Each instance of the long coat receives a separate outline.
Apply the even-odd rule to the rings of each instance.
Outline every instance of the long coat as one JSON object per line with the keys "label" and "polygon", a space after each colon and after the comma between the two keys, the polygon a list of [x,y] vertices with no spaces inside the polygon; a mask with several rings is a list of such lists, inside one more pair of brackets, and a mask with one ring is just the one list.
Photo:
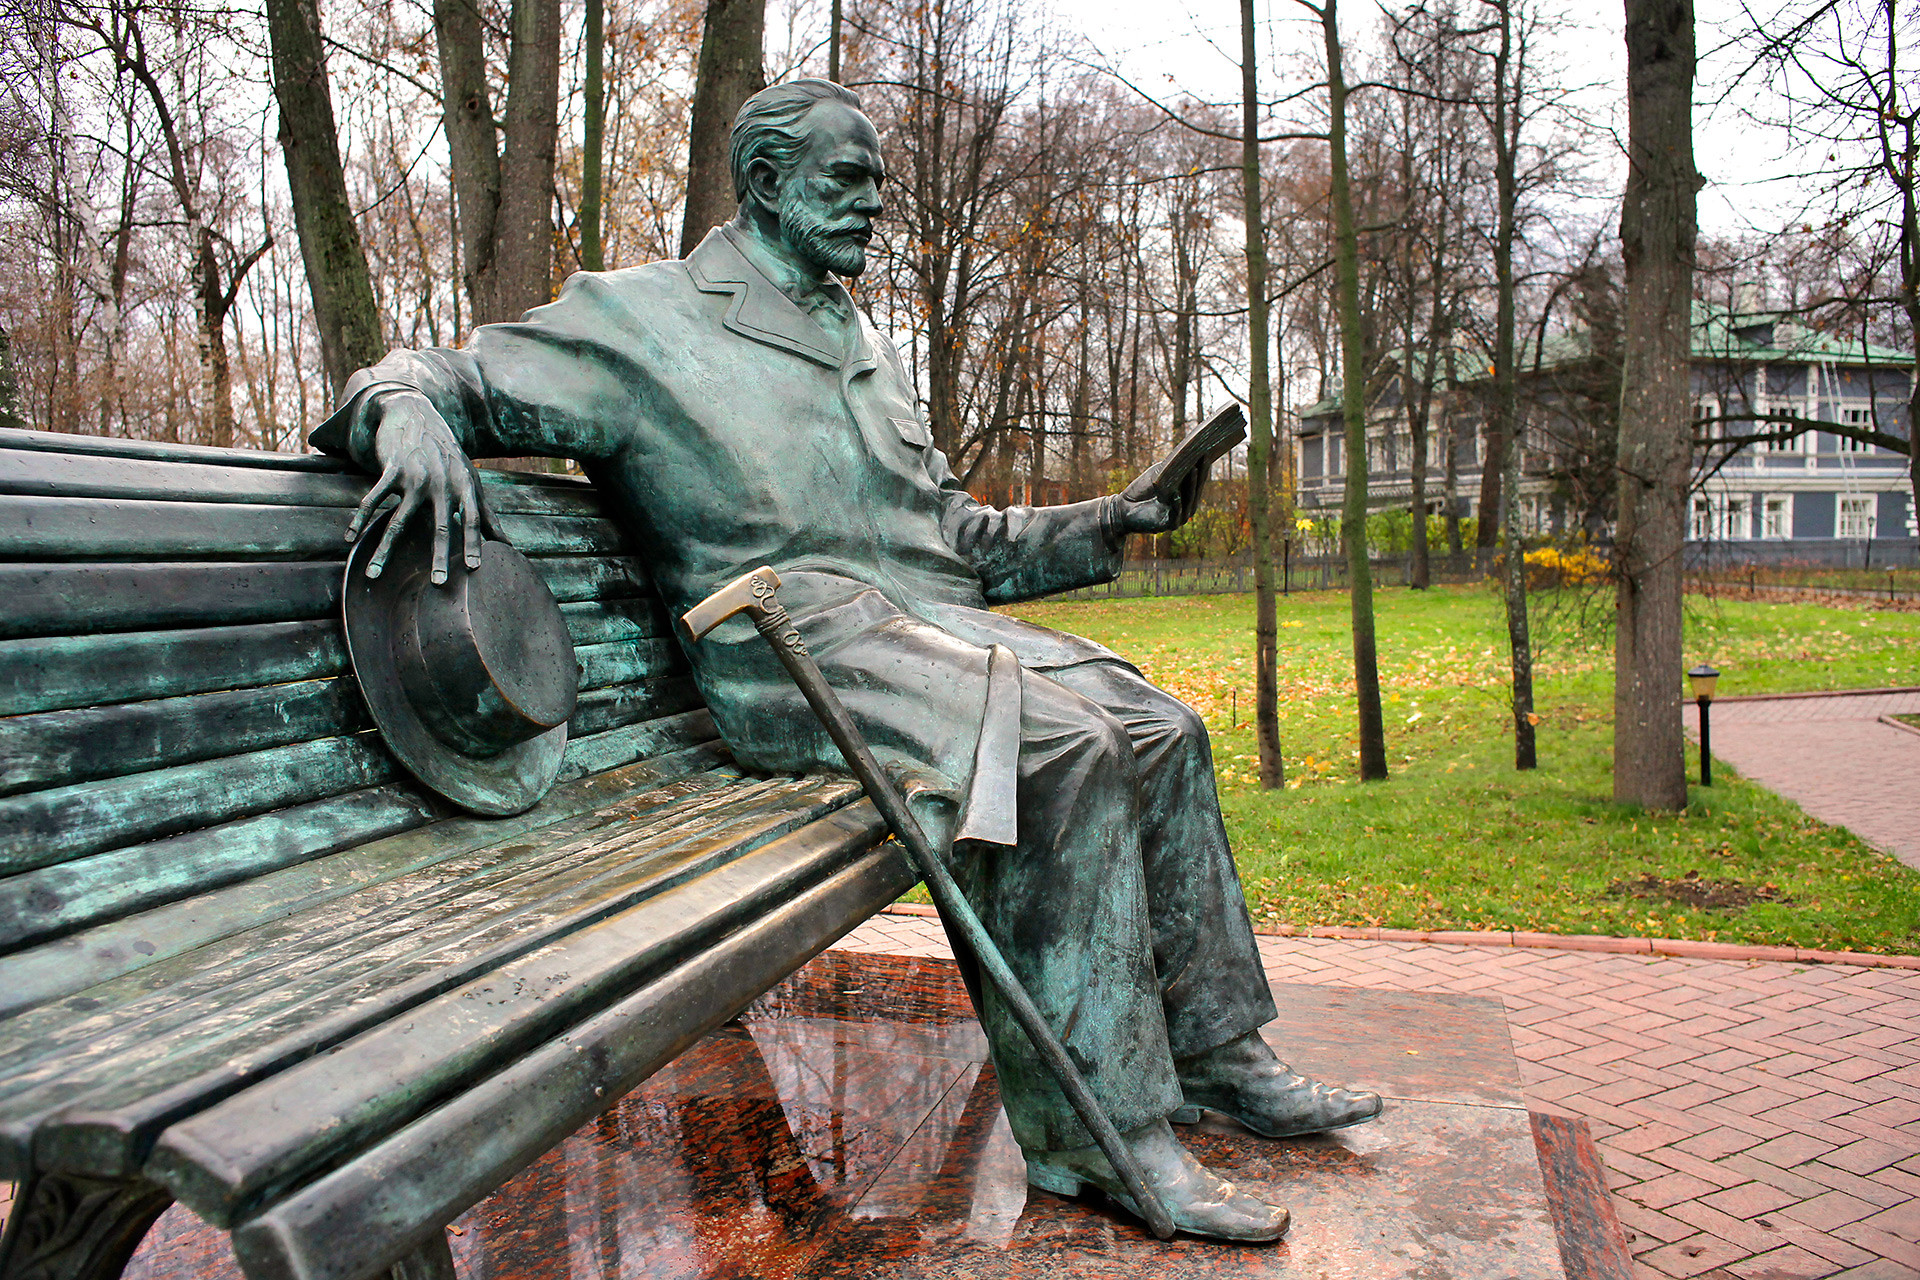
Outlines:
{"label": "long coat", "polygon": [[[988,606],[1112,579],[1125,541],[1113,499],[1050,507],[989,508],[967,495],[933,441],[899,352],[857,311],[855,338],[846,352],[751,263],[724,227],[711,233],[687,259],[570,278],[557,300],[514,323],[479,327],[465,348],[398,351],[350,380],[342,406],[312,435],[313,444],[378,470],[372,447],[383,390],[423,391],[471,455],[559,455],[579,460],[636,544],[675,616],[745,571],[770,563],[783,577],[782,600],[879,756],[900,779],[935,836],[1015,844],[1014,789],[1020,719],[1019,667],[1043,671],[1120,658],[1097,644],[988,611]],[[689,662],[723,736],[744,763],[776,771],[841,766],[840,758],[771,654],[743,619],[688,647]]]}

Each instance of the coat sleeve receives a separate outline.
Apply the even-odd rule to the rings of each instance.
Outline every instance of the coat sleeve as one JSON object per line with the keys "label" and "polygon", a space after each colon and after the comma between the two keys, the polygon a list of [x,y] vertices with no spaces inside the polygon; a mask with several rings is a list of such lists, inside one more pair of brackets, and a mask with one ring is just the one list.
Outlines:
{"label": "coat sleeve", "polygon": [[941,527],[948,542],[979,574],[988,603],[1012,603],[1112,580],[1120,571],[1126,538],[1115,496],[1059,506],[995,508],[979,502],[964,490],[943,453],[930,447],[926,452],[927,470],[945,498]]}
{"label": "coat sleeve", "polygon": [[630,354],[635,318],[603,280],[580,273],[570,279],[556,302],[533,310],[517,322],[481,326],[463,348],[400,349],[348,379],[338,407],[309,437],[315,448],[351,459],[367,470],[380,471],[374,448],[383,400],[400,391],[425,394],[471,457],[545,455],[598,461],[615,451],[621,438],[615,427],[631,420],[647,398],[652,381]]}

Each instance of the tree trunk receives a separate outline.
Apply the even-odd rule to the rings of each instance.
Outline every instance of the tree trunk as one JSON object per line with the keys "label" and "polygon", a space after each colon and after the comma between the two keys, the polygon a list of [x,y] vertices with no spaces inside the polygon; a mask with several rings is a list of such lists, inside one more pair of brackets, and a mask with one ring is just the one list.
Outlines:
{"label": "tree trunk", "polygon": [[1614,751],[1614,799],[1655,809],[1679,809],[1687,803],[1679,686],[1682,672],[1682,557],[1689,460],[1689,328],[1698,178],[1692,157],[1691,94],[1696,66],[1692,0],[1625,0],[1629,109],[1629,168],[1620,226],[1627,285],[1620,433]]}
{"label": "tree trunk", "polygon": [[1271,321],[1268,298],[1268,269],[1260,161],[1256,26],[1253,0],[1241,0],[1243,117],[1242,126],[1242,167],[1249,318],[1250,366],[1249,397],[1251,435],[1248,452],[1248,508],[1252,529],[1256,603],[1256,671],[1255,716],[1261,786],[1271,790],[1285,785],[1277,709],[1277,615],[1273,532],[1270,500],[1274,434],[1269,357]]}
{"label": "tree trunk", "polygon": [[1513,0],[1499,0],[1500,41],[1496,57],[1492,131],[1495,165],[1497,212],[1494,257],[1496,294],[1492,432],[1502,443],[1501,511],[1506,544],[1505,603],[1510,648],[1511,710],[1515,733],[1515,766],[1522,771],[1536,767],[1532,682],[1532,663],[1520,499],[1524,450],[1519,421],[1516,357],[1516,314],[1513,248],[1516,235],[1517,157],[1521,120],[1522,69],[1515,66],[1513,43]]}
{"label": "tree trunk", "polygon": [[463,276],[472,325],[504,318],[494,299],[496,236],[501,190],[501,167],[487,74],[481,22],[473,0],[434,0],[434,17],[443,92],[444,126],[448,138],[452,184],[459,225]]}
{"label": "tree trunk", "polygon": [[1364,343],[1359,300],[1359,255],[1346,150],[1346,97],[1336,0],[1326,0],[1321,16],[1328,74],[1330,171],[1336,240],[1336,275],[1342,351],[1342,395],[1345,430],[1346,474],[1341,526],[1349,560],[1351,621],[1356,684],[1361,779],[1384,780],[1388,775],[1379,677],[1367,529],[1368,461],[1366,443]]}
{"label": "tree trunk", "polygon": [[709,0],[706,10],[691,115],[686,203],[680,249],[684,258],[712,228],[733,218],[738,206],[730,173],[729,136],[735,115],[747,99],[767,86],[763,66],[765,0]]}
{"label": "tree trunk", "polygon": [[367,263],[344,179],[316,0],[267,0],[274,91],[280,111],[279,135],[326,377],[336,395],[353,372],[378,360],[383,353],[380,324]]}
{"label": "tree trunk", "polygon": [[581,267],[589,271],[604,271],[605,260],[602,238],[602,170],[605,105],[604,58],[604,0],[586,0],[586,70],[585,74],[581,205],[579,214]]}
{"label": "tree trunk", "polygon": [[559,0],[513,0],[508,68],[509,94],[505,112],[499,213],[496,224],[495,296],[499,319],[512,319],[553,299],[554,175],[557,141],[561,20]]}
{"label": "tree trunk", "polygon": [[1505,602],[1511,661],[1511,711],[1515,734],[1515,769],[1530,770],[1537,765],[1533,684],[1533,661],[1527,605],[1524,542],[1519,497],[1519,482],[1524,454],[1522,436],[1516,431],[1509,436],[1506,489],[1509,496],[1505,506]]}

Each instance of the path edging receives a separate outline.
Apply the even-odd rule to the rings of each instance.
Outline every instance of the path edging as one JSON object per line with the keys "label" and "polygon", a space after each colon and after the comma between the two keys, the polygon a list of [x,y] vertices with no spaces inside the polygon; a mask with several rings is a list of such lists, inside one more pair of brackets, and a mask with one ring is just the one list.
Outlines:
{"label": "path edging", "polygon": [[[1486,947],[1507,947],[1668,956],[1703,959],[1811,964],[1839,964],[1920,970],[1920,956],[1891,955],[1657,938],[1630,938],[1605,935],[1565,935],[1507,930],[1424,931],[1369,927],[1292,926],[1256,927],[1255,933],[1275,937],[1300,937]],[[935,908],[921,904],[893,903],[882,910],[886,914],[926,917],[938,916]]]}

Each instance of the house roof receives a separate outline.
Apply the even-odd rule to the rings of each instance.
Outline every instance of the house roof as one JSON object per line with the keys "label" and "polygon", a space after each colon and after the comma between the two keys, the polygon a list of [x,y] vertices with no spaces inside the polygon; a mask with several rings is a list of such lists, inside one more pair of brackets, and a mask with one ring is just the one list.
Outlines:
{"label": "house roof", "polygon": [[[1845,338],[1806,327],[1796,315],[1771,311],[1739,312],[1697,300],[1692,306],[1692,354],[1694,359],[1744,362],[1797,361],[1912,369],[1914,355],[1854,338]],[[1525,371],[1562,368],[1591,358],[1590,334],[1582,329],[1546,336],[1536,351],[1534,342],[1521,344]],[[1334,382],[1327,396],[1297,412],[1302,421],[1333,416],[1341,413],[1341,383]],[[1462,349],[1456,356],[1456,371],[1486,367],[1484,352]],[[1462,386],[1483,382],[1483,377],[1459,378]],[[1385,358],[1397,362],[1401,352],[1390,351]],[[1439,379],[1435,388],[1445,388],[1448,380]]]}

